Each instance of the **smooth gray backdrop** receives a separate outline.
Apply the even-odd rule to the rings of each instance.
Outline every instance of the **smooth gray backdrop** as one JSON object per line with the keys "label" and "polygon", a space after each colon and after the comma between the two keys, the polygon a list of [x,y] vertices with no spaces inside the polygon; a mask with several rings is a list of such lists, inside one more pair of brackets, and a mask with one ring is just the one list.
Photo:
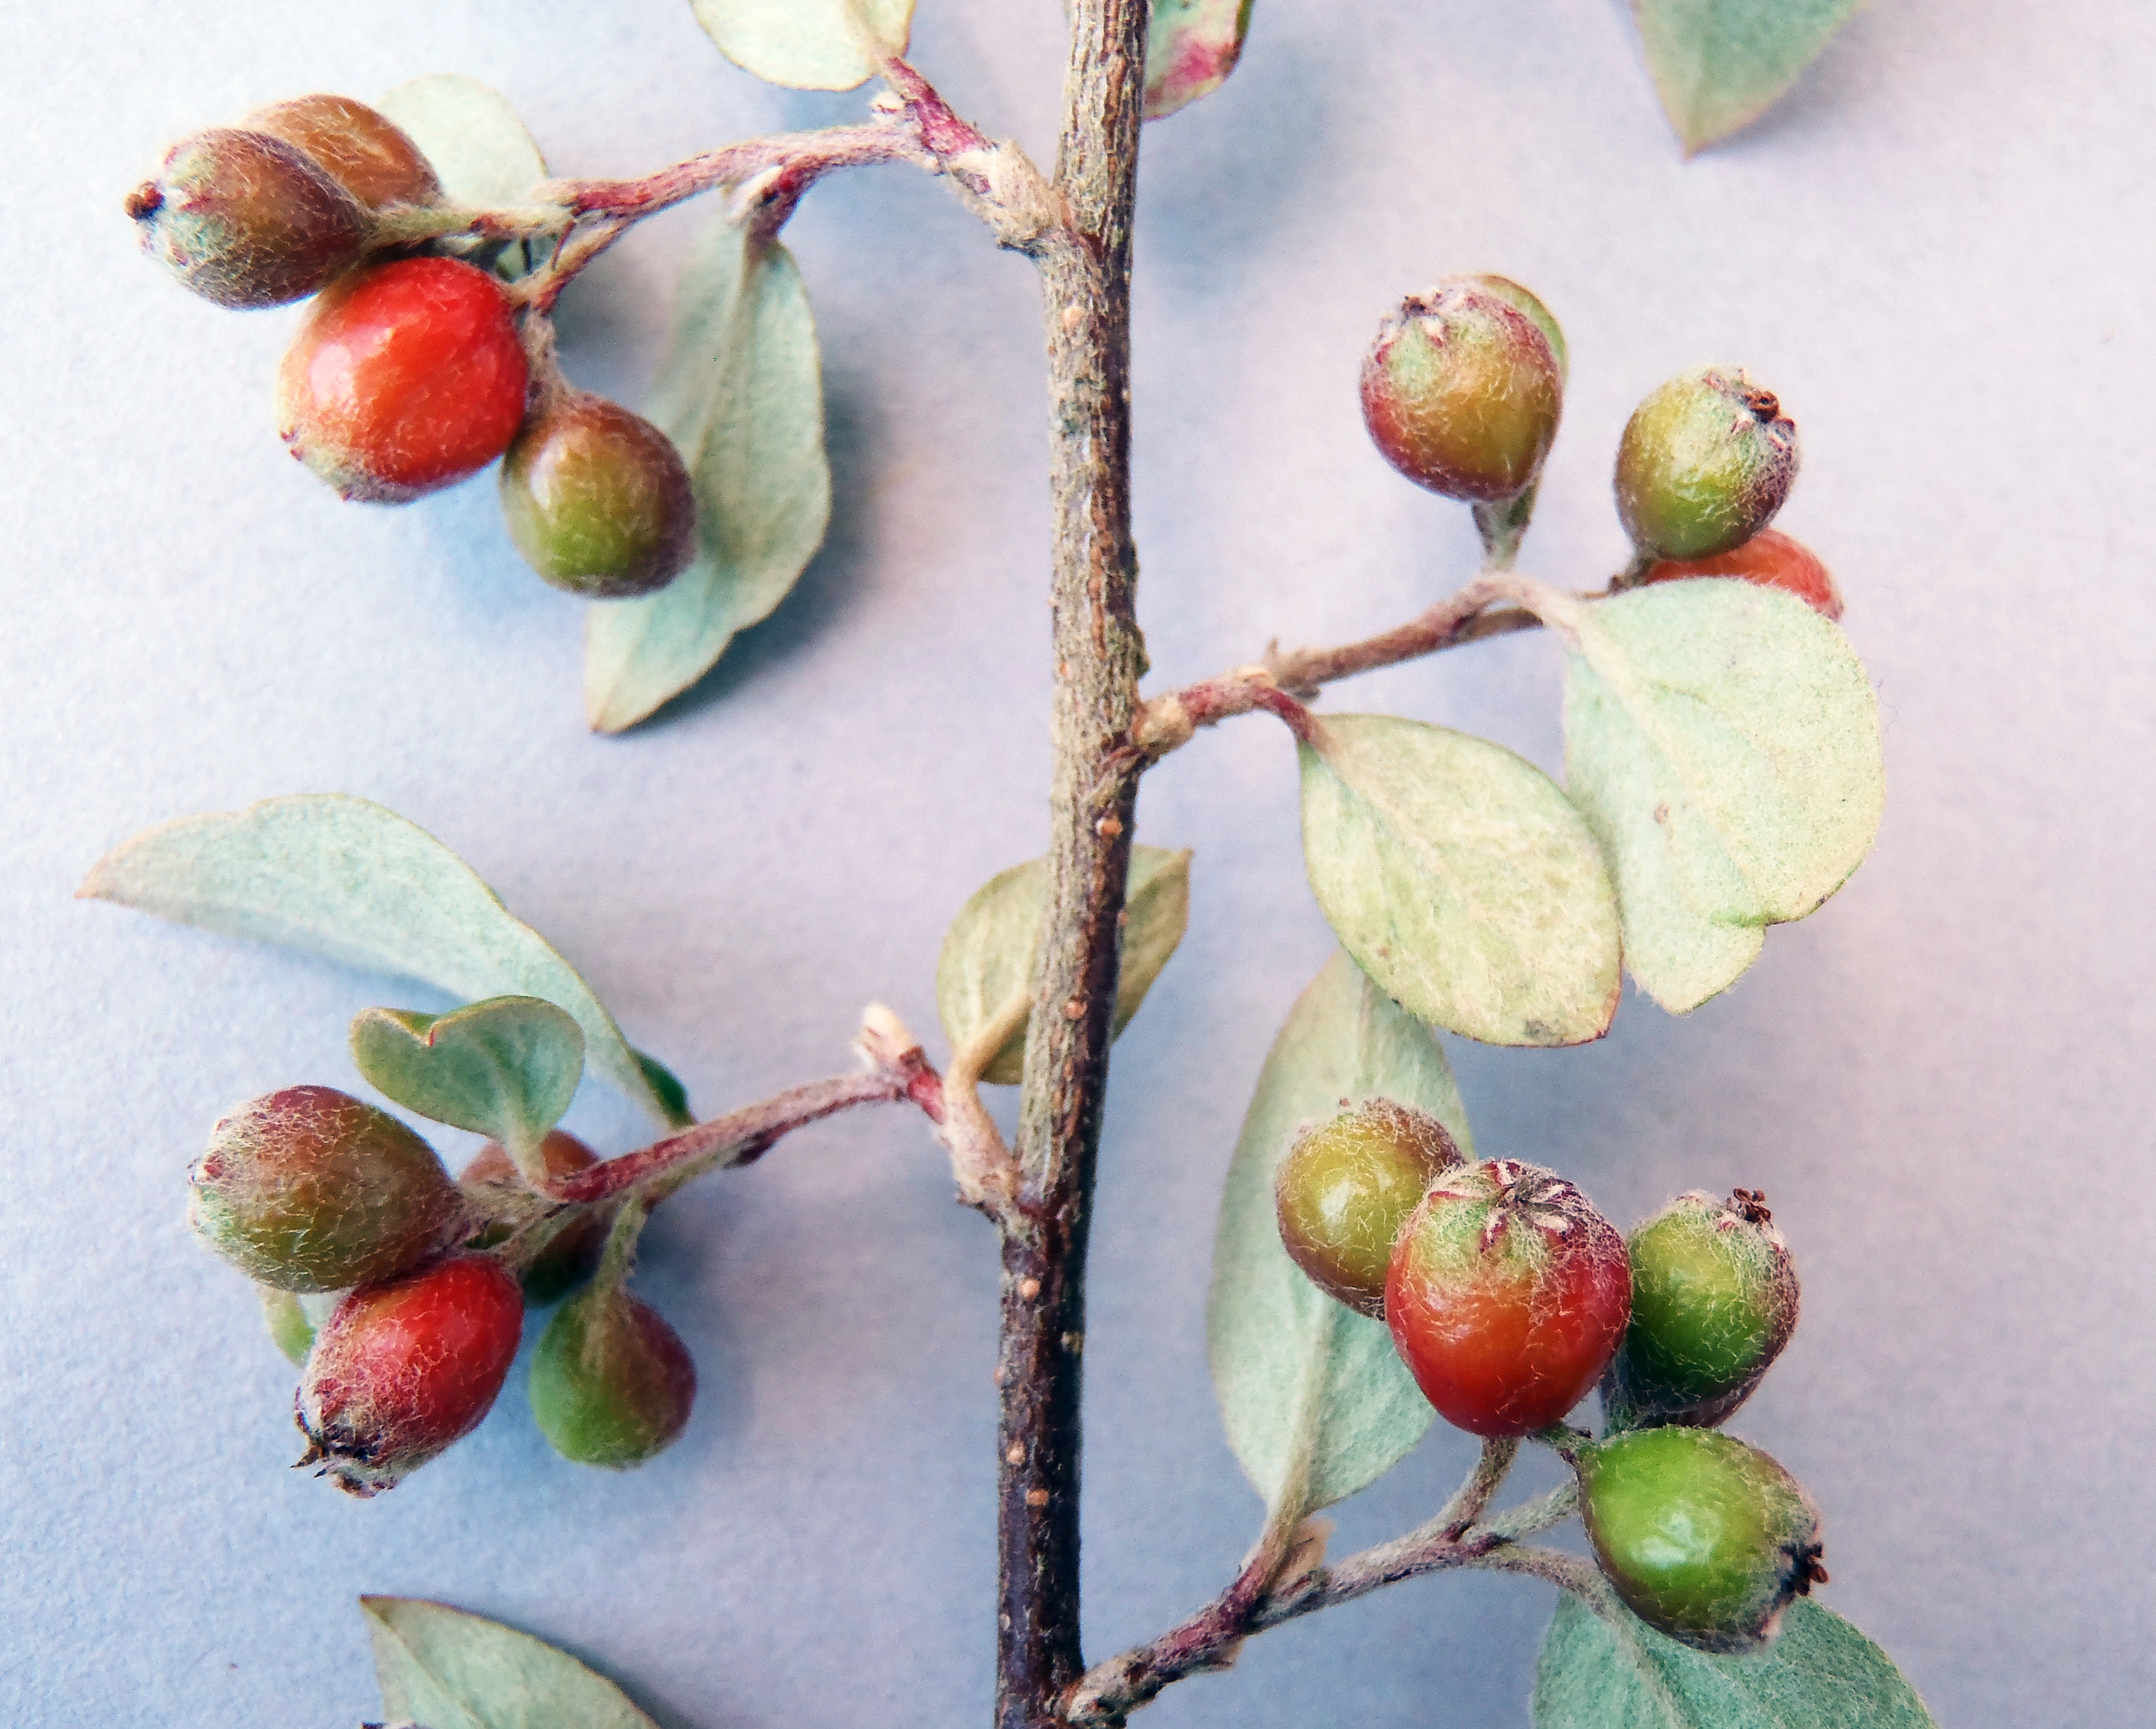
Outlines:
{"label": "smooth gray backdrop", "polygon": [[[457,69],[504,90],[561,172],[639,172],[700,147],[858,112],[860,98],[767,90],[723,63],[679,0],[15,7],[0,22],[0,89],[10,118],[0,275],[0,1720],[10,1725],[352,1726],[377,1706],[354,1597],[362,1591],[435,1596],[534,1629],[621,1678],[668,1729],[911,1729],[983,1721],[990,1695],[993,1251],[916,1118],[861,1113],[670,1203],[639,1288],[690,1341],[704,1394],[684,1440],[639,1473],[593,1474],[557,1459],[513,1390],[476,1438],[370,1505],[288,1469],[291,1377],[238,1277],[194,1246],[182,1225],[182,1175],[213,1117],[294,1081],[353,1084],[344,1026],[372,1002],[438,1006],[403,985],[184,931],[69,894],[108,846],[161,820],[273,795],[340,789],[381,800],[436,832],[550,934],[712,1112],[839,1067],[860,1004],[895,1003],[938,1051],[932,969],[944,921],[980,880],[1037,850],[1045,833],[1044,435],[1035,288],[944,191],[897,169],[818,189],[793,223],[823,337],[837,500],[829,544],[779,614],[655,724],[619,741],[583,730],[578,609],[517,563],[501,533],[490,480],[401,510],[345,507],[283,455],[267,385],[293,311],[232,315],[191,299],[136,255],[118,203],[164,142],[259,102],[318,88],[362,95]],[[1353,393],[1378,316],[1400,294],[1454,269],[1501,269],[1542,291],[1571,337],[1573,381],[1526,568],[1570,584],[1620,561],[1613,445],[1630,405],[1680,368],[1732,360],[1782,392],[1804,430],[1805,471],[1784,519],[1835,568],[1881,699],[1892,784],[1876,851],[1813,921],[1772,937],[1736,991],[1683,1021],[1629,994],[1614,1032],[1572,1052],[1512,1053],[1450,1043],[1484,1150],[1563,1166],[1621,1222],[1685,1187],[1755,1184],[1799,1257],[1801,1330],[1739,1426],[1809,1483],[1826,1511],[1828,1601],[1878,1637],[1947,1725],[2113,1725],[2147,1720],[2156,1498],[2147,1486],[2152,1392],[2152,127],[2156,28],[2145,8],[1881,0],[1764,123],[1687,166],[1669,138],[1614,0],[1260,0],[1245,64],[1218,96],[1147,132],[1136,355],[1137,491],[1155,685],[1394,623],[1460,580],[1472,562],[1465,511],[1419,494],[1376,457]],[[1147,781],[1142,835],[1196,849],[1190,937],[1121,1048],[1102,1158],[1086,1453],[1087,1641],[1096,1656],[1157,1631],[1229,1576],[1259,1510],[1219,1434],[1204,1362],[1203,1310],[1216,1191],[1263,1051],[1329,939],[1300,872],[1289,741],[1254,716],[1201,738]],[[1178,1685],[1149,1718],[1196,1725],[1522,1725],[1548,1589],[1529,1581],[1425,1580],[1265,1637],[1231,1675]],[[1061,63],[1055,0],[921,0],[918,61],[983,126],[1046,160]],[[1327,698],[1473,727],[1558,767],[1553,646],[1522,638],[1371,678]],[[636,401],[654,363],[673,273],[702,209],[650,224],[592,272],[564,308],[572,375]],[[1341,1522],[1343,1546],[1424,1516],[1469,1455],[1438,1431]],[[570,1119],[608,1151],[640,1125],[595,1083]]]}

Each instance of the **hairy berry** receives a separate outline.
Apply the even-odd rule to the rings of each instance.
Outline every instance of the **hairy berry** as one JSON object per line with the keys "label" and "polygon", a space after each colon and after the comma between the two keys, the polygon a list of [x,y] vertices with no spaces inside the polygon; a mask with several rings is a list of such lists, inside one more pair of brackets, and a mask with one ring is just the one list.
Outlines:
{"label": "hairy berry", "polygon": [[695,551],[697,511],[690,477],[671,441],[651,423],[605,399],[575,392],[536,412],[526,422],[505,455],[501,477],[501,501],[510,534],[526,560],[547,583],[573,593],[601,599],[636,596],[664,587],[687,565]]}
{"label": "hairy berry", "polygon": [[518,1347],[523,1304],[517,1280],[492,1256],[465,1253],[450,1256],[391,1282],[358,1289],[345,1296],[316,1337],[297,1397],[297,1416],[311,1447],[301,1464],[326,1461],[324,1470],[346,1492],[364,1497],[388,1489],[479,1425],[499,1394]]}
{"label": "hairy berry", "polygon": [[213,1126],[209,1146],[189,1170],[190,1223],[209,1248],[258,1282],[291,1292],[327,1292],[386,1279],[415,1264],[442,1244],[464,1217],[461,1198],[431,1147],[398,1119],[328,1087],[300,1085],[259,1098],[234,1110]]}
{"label": "hairy berry", "polygon": [[1420,296],[1411,296],[1385,319],[1363,363],[1361,390],[1367,425],[1379,450],[1402,474],[1443,496],[1486,503],[1512,498],[1534,482],[1554,437],[1562,405],[1563,365],[1537,321],[1514,303],[1515,283],[1500,293],[1476,277],[1455,277]]}
{"label": "hairy berry", "polygon": [[1568,351],[1560,325],[1540,298],[1518,281],[1491,273],[1478,273],[1458,279],[1485,290],[1512,306],[1533,322],[1549,345],[1557,366],[1559,385],[1563,385],[1568,380]]}
{"label": "hairy berry", "polygon": [[1702,1192],[1687,1192],[1635,1230],[1628,1242],[1634,1293],[1630,1320],[1602,1389],[1605,1412],[1614,1429],[1671,1423],[1712,1428],[1724,1421],[1749,1397],[1786,1344],[1799,1318],[1799,1288],[1793,1261],[1758,1193],[1740,1189],[1726,1205]]}
{"label": "hairy berry", "polygon": [[1845,604],[1830,573],[1820,558],[1799,542],[1778,530],[1766,527],[1732,550],[1699,559],[1659,559],[1637,579],[1643,584],[1697,578],[1732,578],[1782,589],[1802,599],[1829,620],[1840,620]]}
{"label": "hairy berry", "polygon": [[348,499],[400,503],[452,483],[488,465],[506,449],[524,417],[528,368],[512,306],[496,280],[469,263],[425,255],[377,265],[347,275],[321,296],[280,368],[276,390],[280,430],[294,455]]}
{"label": "hairy berry", "polygon": [[1291,1260],[1326,1294],[1370,1317],[1384,1313],[1384,1287],[1394,1243],[1423,1196],[1440,1172],[1463,1161],[1450,1134],[1434,1117],[1389,1099],[1371,1099],[1303,1134],[1280,1166],[1276,1179],[1276,1209],[1282,1243]]}
{"label": "hairy berry", "polygon": [[1589,1449],[1580,1460],[1583,1517],[1599,1563],[1624,1602],[1648,1625],[1697,1649],[1727,1654],[1757,1651],[1773,1639],[1788,1603],[1826,1578],[1817,1509],[1796,1480],[1768,1455],[1729,1436],[1702,1429],[1667,1427],[1630,1433]]}
{"label": "hairy berry", "polygon": [[[588,1212],[562,1229],[523,1270],[521,1279],[526,1301],[536,1307],[551,1304],[593,1272],[606,1235],[604,1221],[595,1212]],[[479,1212],[486,1210],[490,1192],[522,1191],[525,1184],[507,1150],[498,1142],[487,1141],[459,1178]],[[579,1138],[559,1129],[549,1131],[542,1141],[542,1157],[549,1177],[567,1177],[598,1164],[598,1155]],[[504,1227],[480,1238],[480,1246],[490,1246],[508,1234]]]}
{"label": "hairy berry", "polygon": [[334,94],[315,94],[271,105],[250,113],[243,123],[248,130],[282,140],[304,153],[370,211],[393,205],[439,202],[443,191],[434,170],[414,142],[386,115],[352,99]]}
{"label": "hairy berry", "polygon": [[1400,1356],[1438,1413],[1464,1430],[1486,1436],[1522,1436],[1560,1420],[1594,1386],[1625,1330],[1630,1302],[1625,1240],[1569,1182],[1540,1167],[1498,1159],[1445,1172],[1412,1216],[1394,1249],[1385,1293],[1385,1316]]}
{"label": "hairy berry", "polygon": [[167,152],[157,177],[129,195],[124,208],[136,223],[142,245],[192,291],[223,306],[254,308],[283,304],[316,292],[357,261],[368,244],[372,227],[369,213],[332,176],[292,144],[256,131],[213,127],[184,138]]}
{"label": "hairy berry", "polygon": [[692,1358],[675,1330],[653,1310],[608,1283],[590,1286],[567,1302],[550,1323],[533,1355],[529,1382],[530,1402],[539,1427],[558,1452],[574,1462],[613,1467],[633,1466],[656,1455],[680,1435],[691,1413],[697,1379]]}
{"label": "hairy berry", "polygon": [[1615,473],[1616,501],[1625,529],[1641,552],[1657,558],[1696,559],[1734,550],[1766,527],[1784,503],[1798,470],[1797,430],[1774,394],[1754,384],[1741,369],[1709,367],[1682,374],[1656,389],[1636,408],[1622,435]]}

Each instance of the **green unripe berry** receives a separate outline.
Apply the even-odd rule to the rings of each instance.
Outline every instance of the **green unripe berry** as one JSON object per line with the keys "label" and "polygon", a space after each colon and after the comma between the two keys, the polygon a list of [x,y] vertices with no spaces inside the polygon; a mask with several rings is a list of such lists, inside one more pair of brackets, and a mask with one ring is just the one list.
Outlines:
{"label": "green unripe berry", "polygon": [[1579,1462],[1583,1515],[1599,1563],[1623,1601],[1649,1626],[1697,1649],[1733,1655],[1760,1649],[1774,1638],[1783,1611],[1794,1598],[1826,1580],[1817,1509],[1796,1480],[1768,1455],[1725,1434],[1692,1428],[1640,1430],[1589,1449]]}
{"label": "green unripe berry", "polygon": [[1629,1243],[1633,1284],[1632,1320],[1602,1387],[1605,1414],[1613,1430],[1672,1423],[1710,1428],[1725,1421],[1752,1393],[1788,1341],[1799,1317],[1799,1288],[1793,1261],[1758,1191],[1738,1190],[1726,1206],[1702,1192],[1686,1193],[1634,1232]]}
{"label": "green unripe berry", "polygon": [[258,1282],[287,1292],[325,1293],[389,1279],[420,1262],[455,1233],[465,1216],[459,1194],[430,1146],[401,1121],[362,1101],[327,1088],[302,1085],[266,1095],[237,1109],[214,1125],[208,1148],[190,1170],[190,1223],[208,1248]]}
{"label": "green unripe berry", "polygon": [[227,307],[252,308],[279,305],[315,293],[357,260],[369,242],[372,224],[368,211],[326,170],[294,145],[257,131],[213,127],[182,140],[168,152],[157,178],[139,187],[126,201],[126,214],[136,222],[142,245],[192,291]]}
{"label": "green unripe berry", "polygon": [[1420,296],[1411,296],[1385,320],[1363,365],[1362,396],[1367,425],[1379,450],[1404,475],[1442,496],[1486,503],[1514,498],[1535,481],[1555,435],[1562,405],[1563,364],[1540,323],[1517,302],[1527,291],[1501,279],[1455,277]]}
{"label": "green unripe berry", "polygon": [[1741,368],[1702,368],[1665,383],[1640,404],[1625,429],[1616,466],[1615,491],[1620,517],[1636,548],[1656,558],[1683,559],[1710,557],[1738,548],[1769,523],[1785,500],[1799,465],[1797,432],[1774,394],[1753,383]]}
{"label": "green unripe berry", "polygon": [[248,130],[283,140],[307,156],[370,211],[398,204],[439,203],[443,191],[434,168],[409,136],[378,111],[343,95],[317,94],[283,101],[254,111],[243,122]]}
{"label": "green unripe berry", "polygon": [[689,476],[672,443],[651,423],[604,399],[577,392],[543,406],[527,419],[505,455],[501,478],[501,502],[511,537],[526,561],[550,584],[591,598],[622,598],[654,592],[678,575],[694,555],[696,535],[696,502]]}
{"label": "green unripe berry", "polygon": [[1382,1098],[1366,1102],[1301,1135],[1275,1176],[1276,1209],[1283,1245],[1291,1259],[1327,1294],[1374,1319],[1383,1316],[1385,1283],[1395,1241],[1439,1172],[1464,1162],[1460,1148],[1440,1122],[1422,1112]]}
{"label": "green unripe berry", "polygon": [[654,1310],[604,1282],[588,1287],[562,1306],[546,1330],[532,1357],[528,1391],[533,1413],[543,1433],[559,1453],[574,1462],[620,1469],[641,1464],[670,1445],[685,1429],[692,1409],[696,1379],[693,1360],[676,1333]]}

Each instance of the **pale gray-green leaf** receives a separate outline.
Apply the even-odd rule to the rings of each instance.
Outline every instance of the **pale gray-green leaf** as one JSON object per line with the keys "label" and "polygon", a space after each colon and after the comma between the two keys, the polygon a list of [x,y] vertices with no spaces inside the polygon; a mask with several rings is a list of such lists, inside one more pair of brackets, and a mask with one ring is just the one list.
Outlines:
{"label": "pale gray-green leaf", "polygon": [[1876,701],[1862,667],[1840,630],[1793,595],[1738,579],[1661,584],[1593,605],[1553,596],[1545,611],[1569,646],[1565,710],[1568,790],[1601,841],[1617,883],[1628,966],[1642,988],[1672,1012],[1691,1009],[1732,984],[1759,951],[1763,925],[1805,917],[1845,882],[1871,847],[1884,801],[1884,769]]}
{"label": "pale gray-green leaf", "polygon": [[1848,1622],[1821,1605],[1800,1598],[1785,1614],[1779,1639],[1763,1654],[1739,1657],[1705,1655],[1655,1633],[1627,1614],[1625,1639],[1577,1598],[1562,1598],[1542,1649],[1534,1695],[1534,1729],[1937,1729],[1932,1716],[1889,1657]]}
{"label": "pale gray-green leaf", "polygon": [[1729,135],[1759,116],[1815,60],[1835,32],[1856,13],[1861,0],[1633,0],[1646,59],[1666,112],[1689,155]]}
{"label": "pale gray-green leaf", "polygon": [[466,1001],[507,993],[541,997],[568,1012],[582,1029],[591,1064],[663,1122],[668,1114],[608,1011],[564,959],[533,929],[515,918],[478,876],[433,836],[379,805],[343,795],[267,799],[238,814],[215,813],[171,821],[139,834],[98,861],[79,892],[209,930],[304,949],[352,966],[413,977]]}
{"label": "pale gray-green leaf", "polygon": [[1471,1153],[1469,1126],[1446,1060],[1429,1028],[1397,1007],[1345,954],[1336,954],[1299,999],[1274,1044],[1260,1075],[1227,1178],[1214,1248],[1208,1315],[1209,1359],[1229,1441],[1246,1473],[1271,1508],[1286,1497],[1301,1499],[1306,1510],[1341,1500],[1376,1479],[1416,1444],[1435,1413],[1397,1356],[1388,1328],[1322,1294],[1288,1258],[1280,1241],[1273,1186],[1277,1167],[1301,1130],[1350,1104],[1382,1097],[1429,1112]]}
{"label": "pale gray-green leaf", "polygon": [[439,1603],[409,1598],[362,1597],[386,1711],[435,1729],[658,1729],[652,1719],[635,1707],[618,1686],[567,1654],[507,1626]]}
{"label": "pale gray-green leaf", "polygon": [[352,1052],[361,1074],[386,1097],[433,1119],[487,1135],[502,1143],[522,1165],[569,1107],[582,1075],[585,1039],[577,1022],[562,1009],[540,998],[512,996],[490,998],[439,1017],[413,1011],[370,1007],[355,1018],[350,1032]]}
{"label": "pale gray-green leaf", "polygon": [[1254,0],[1154,0],[1150,16],[1144,117],[1153,120],[1171,114],[1219,89],[1238,63],[1248,32]]}
{"label": "pale gray-green leaf", "polygon": [[698,512],[698,552],[690,568],[654,595],[593,605],[587,624],[586,707],[591,725],[608,733],[631,727],[696,682],[715,664],[737,633],[767,616],[791,589],[824,539],[830,510],[819,343],[804,287],[786,249],[721,219],[700,237],[684,272],[669,347],[649,413],[679,447],[694,483]]}
{"label": "pale gray-green leaf", "polygon": [[375,105],[413,138],[434,168],[449,203],[482,208],[509,208],[528,203],[531,188],[548,177],[545,162],[531,135],[506,98],[479,81],[459,74],[438,74],[412,79],[386,93]]}
{"label": "pale gray-green leaf", "polygon": [[[970,1042],[1018,1004],[1029,1003],[1046,913],[1046,862],[1036,859],[1001,872],[970,898],[947,929],[939,956],[937,983],[939,1012],[954,1052]],[[1119,1037],[1177,947],[1187,927],[1190,852],[1137,845],[1132,851],[1112,1034]],[[1022,1078],[1026,1026],[1023,1019],[983,1071],[982,1079],[1016,1085]]]}
{"label": "pale gray-green leaf", "polygon": [[768,81],[791,88],[850,90],[877,73],[885,57],[904,53],[909,38],[914,0],[690,0],[696,18],[726,56],[746,70]]}
{"label": "pale gray-green leaf", "polygon": [[1567,1046],[1597,1038],[1607,1029],[1619,999],[1620,952],[1616,904],[1601,852],[1583,818],[1552,781],[1524,759],[1489,742],[1423,723],[1384,716],[1326,716],[1313,742],[1302,745],[1302,828],[1306,870],[1316,896],[1343,946],[1396,1002],[1424,1020],[1467,1037],[1497,1045]]}

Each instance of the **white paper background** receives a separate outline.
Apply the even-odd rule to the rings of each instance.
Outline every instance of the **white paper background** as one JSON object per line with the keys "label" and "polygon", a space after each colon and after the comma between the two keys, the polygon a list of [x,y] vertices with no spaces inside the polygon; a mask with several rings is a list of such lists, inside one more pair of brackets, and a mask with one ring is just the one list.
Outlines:
{"label": "white paper background", "polygon": [[[946,192],[896,169],[816,191],[793,224],[824,339],[837,493],[832,539],[798,591],[691,699],[619,741],[580,725],[578,609],[521,569],[485,481],[402,511],[344,507],[287,460],[270,430],[269,378],[290,311],[243,316],[191,300],[135,254],[120,198],[166,141],[314,88],[367,95],[423,71],[462,69],[503,90],[564,172],[639,172],[695,148],[855,112],[859,100],[768,91],[722,64],[678,2],[13,8],[1,27],[6,1191],[0,1211],[0,1718],[9,1724],[351,1725],[377,1708],[353,1598],[436,1595],[562,1641],[625,1680],[669,1729],[983,1721],[990,1696],[993,1251],[916,1119],[865,1114],[803,1135],[749,1172],[670,1202],[654,1227],[640,1286],[696,1350],[706,1392],[688,1435],[641,1472],[610,1476],[557,1460],[512,1394],[474,1441],[371,1505],[345,1501],[288,1465],[290,1375],[240,1280],[195,1248],[182,1223],[182,1172],[213,1119],[238,1099],[301,1078],[352,1085],[347,1018],[371,1002],[423,1003],[408,989],[69,899],[105,847],[152,822],[269,795],[343,789],[385,801],[443,836],[583,966],[638,1042],[665,1054],[707,1111],[840,1066],[859,1006],[872,996],[932,1029],[932,965],[943,920],[992,871],[1038,850],[1045,831],[1044,413],[1029,268],[993,253]],[[1826,1599],[1882,1640],[1943,1724],[2108,1725],[2140,1720],[2151,1686],[2151,268],[2156,29],[2144,9],[1905,0],[1860,17],[1794,98],[1741,141],[1684,165],[1651,101],[1627,20],[1613,0],[1263,1],[1245,65],[1220,95],[1147,131],[1137,293],[1137,486],[1156,684],[1384,626],[1459,579],[1471,557],[1465,514],[1401,483],[1374,457],[1353,392],[1378,313],[1400,293],[1456,268],[1494,268],[1540,291],[1571,337],[1573,378],[1527,567],[1569,584],[1612,569],[1621,554],[1606,474],[1630,404],[1663,377],[1704,359],[1736,359],[1783,393],[1804,430],[1804,476],[1784,520],[1835,565],[1879,688],[1892,775],[1889,815],[1871,862],[1815,922],[1778,933],[1731,996],[1680,1022],[1629,998],[1611,1037],[1583,1052],[1517,1054],[1454,1047],[1482,1146],[1557,1163],[1628,1222],[1671,1192],[1740,1182],[1768,1192],[1801,1260],[1804,1323],[1740,1426],[1805,1479],[1824,1505],[1835,1581]],[[1328,947],[1301,877],[1286,739],[1260,718],[1194,743],[1147,783],[1141,832],[1197,849],[1190,939],[1134,1024],[1109,1114],[1088,1342],[1087,1647],[1096,1656],[1158,1630],[1230,1575],[1257,1514],[1219,1435],[1202,1351],[1214,1194],[1277,1021]],[[1179,1686],[1148,1720],[1199,1725],[1519,1725],[1547,1588],[1521,1580],[1439,1579],[1265,1637],[1230,1675]],[[925,0],[916,54],[956,103],[1047,160],[1060,73],[1054,1]],[[1558,673],[1550,644],[1513,640],[1372,678],[1332,700],[1475,727],[1555,765]],[[564,307],[569,369],[635,401],[653,363],[675,264],[701,214],[651,224],[603,262]],[[1362,1542],[1423,1516],[1468,1456],[1437,1432],[1393,1477],[1344,1510],[1341,1543]],[[639,1126],[595,1086],[571,1121],[611,1151]]]}

